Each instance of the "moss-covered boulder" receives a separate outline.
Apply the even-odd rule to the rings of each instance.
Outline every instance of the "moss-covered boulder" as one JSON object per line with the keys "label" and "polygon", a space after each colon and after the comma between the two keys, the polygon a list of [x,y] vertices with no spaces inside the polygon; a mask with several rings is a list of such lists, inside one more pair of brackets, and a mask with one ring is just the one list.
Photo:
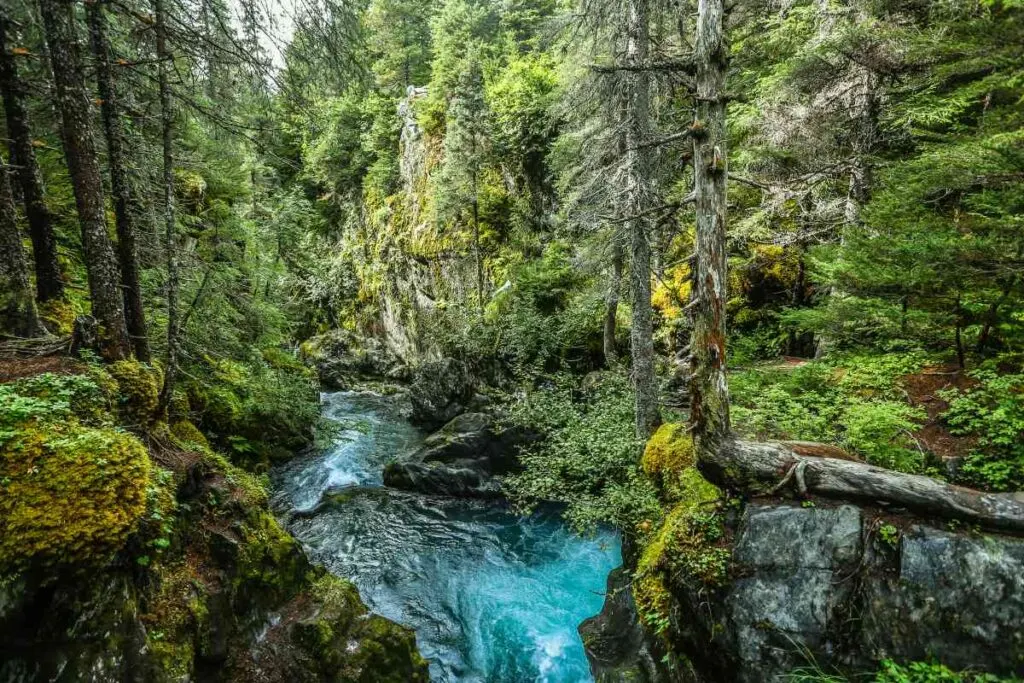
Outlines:
{"label": "moss-covered boulder", "polygon": [[116,383],[116,393],[115,397],[119,423],[135,431],[143,431],[154,423],[159,418],[156,414],[159,402],[159,391],[162,384],[162,376],[158,369],[132,360],[123,360],[107,365],[106,371]]}
{"label": "moss-covered boulder", "polygon": [[654,481],[663,495],[672,500],[676,500],[685,495],[687,491],[680,490],[681,478],[692,472],[696,461],[692,438],[686,425],[681,423],[668,423],[661,425],[646,445],[641,461],[643,472]]}
{"label": "moss-covered boulder", "polygon": [[146,448],[133,435],[110,428],[95,428],[69,423],[59,428],[27,424],[4,440],[0,451],[0,568],[23,568],[37,563],[72,566],[102,565],[123,546],[145,512],[151,465]]}

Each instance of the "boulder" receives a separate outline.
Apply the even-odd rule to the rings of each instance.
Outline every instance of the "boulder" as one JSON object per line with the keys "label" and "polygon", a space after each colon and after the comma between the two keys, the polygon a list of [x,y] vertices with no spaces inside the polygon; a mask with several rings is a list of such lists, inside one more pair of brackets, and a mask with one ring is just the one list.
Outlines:
{"label": "boulder", "polygon": [[331,389],[342,390],[351,388],[365,378],[377,378],[403,382],[409,378],[408,367],[380,341],[371,337],[364,338],[345,330],[335,330],[306,341],[301,348],[302,356],[314,366],[322,385]]}
{"label": "boulder", "polygon": [[426,438],[422,447],[409,457],[389,463],[384,470],[384,482],[386,486],[425,493],[458,497],[491,498],[501,497],[501,476],[520,471],[521,467],[518,458],[519,447],[537,438],[535,434],[518,427],[507,428],[499,427],[491,416],[480,413],[463,413]]}
{"label": "boulder", "polygon": [[748,505],[732,526],[730,582],[714,588],[670,577],[667,585],[673,601],[666,636],[674,651],[686,654],[703,681],[749,683],[785,681],[794,669],[810,666],[851,671],[873,670],[881,658],[909,661],[938,657],[951,668],[1024,675],[1024,539],[935,526],[865,506],[818,504],[806,507],[773,502]]}
{"label": "boulder", "polygon": [[437,361],[426,362],[416,368],[409,390],[409,396],[412,410],[410,418],[413,423],[425,429],[432,430],[444,425],[460,414],[467,411],[474,399],[476,384],[474,377],[465,363],[451,358],[444,358]]}

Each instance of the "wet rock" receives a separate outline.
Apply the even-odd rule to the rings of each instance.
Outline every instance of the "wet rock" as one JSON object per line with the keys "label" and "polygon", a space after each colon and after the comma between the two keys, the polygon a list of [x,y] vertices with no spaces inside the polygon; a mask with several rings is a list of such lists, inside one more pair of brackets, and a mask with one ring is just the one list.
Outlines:
{"label": "wet rock", "polygon": [[314,366],[322,385],[331,389],[342,390],[358,385],[363,378],[377,378],[400,381],[409,379],[408,366],[381,341],[371,337],[362,337],[345,330],[335,330],[329,333],[313,338],[304,343],[301,350],[305,360]]}
{"label": "wet rock", "polygon": [[501,496],[500,477],[521,470],[518,458],[518,449],[538,436],[519,427],[505,428],[499,427],[491,416],[479,413],[465,413],[454,418],[442,428],[425,439],[423,446],[409,457],[389,463],[384,470],[384,482],[386,486],[432,494],[460,497],[493,498]]}
{"label": "wet rock", "polygon": [[629,572],[621,567],[609,573],[605,603],[599,614],[584,621],[578,628],[592,672],[596,683],[652,683],[671,680],[689,680],[681,677],[670,678],[671,674],[662,663],[663,654],[659,649],[657,640],[651,637],[640,624],[632,592]]}
{"label": "wet rock", "polygon": [[424,363],[415,370],[409,390],[409,396],[412,409],[410,418],[413,423],[426,429],[436,429],[467,410],[473,401],[475,395],[476,382],[465,363],[451,358],[445,358],[440,360]]}

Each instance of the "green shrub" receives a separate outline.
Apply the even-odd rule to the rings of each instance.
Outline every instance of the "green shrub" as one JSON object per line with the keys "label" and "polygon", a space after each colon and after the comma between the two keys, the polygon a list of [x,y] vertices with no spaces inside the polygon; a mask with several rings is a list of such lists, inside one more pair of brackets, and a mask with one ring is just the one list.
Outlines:
{"label": "green shrub", "polygon": [[792,369],[758,368],[734,374],[730,381],[733,400],[732,415],[735,429],[760,439],[808,440],[835,444],[860,455],[873,464],[905,472],[922,472],[926,466],[925,455],[911,435],[925,415],[901,397],[899,378],[920,369],[925,359],[912,354],[877,356],[846,356],[827,362],[812,362]]}
{"label": "green shrub", "polygon": [[1024,374],[999,374],[996,363],[988,363],[970,375],[979,385],[965,391],[953,389],[939,394],[951,404],[943,416],[953,434],[977,438],[977,446],[968,456],[959,474],[964,483],[979,487],[999,491],[1024,489]]}
{"label": "green shrub", "polygon": [[567,504],[566,518],[575,529],[585,531],[605,522],[623,529],[632,529],[655,522],[661,515],[656,489],[639,467],[640,446],[634,435],[632,393],[625,378],[608,373],[582,395],[576,391],[574,379],[562,376],[555,378],[549,386],[531,392],[514,407],[513,421],[543,433],[544,440],[522,454],[525,472],[507,479],[506,487],[513,500],[525,508],[542,501],[555,501]]}

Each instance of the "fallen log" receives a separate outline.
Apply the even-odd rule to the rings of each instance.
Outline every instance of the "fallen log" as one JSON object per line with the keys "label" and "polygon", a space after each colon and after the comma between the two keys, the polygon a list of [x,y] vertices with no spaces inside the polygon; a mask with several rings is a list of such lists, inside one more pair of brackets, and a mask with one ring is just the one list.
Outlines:
{"label": "fallen log", "polygon": [[957,520],[989,529],[1024,534],[1024,503],[1014,495],[988,493],[950,484],[925,476],[900,473],[851,459],[841,459],[831,454],[832,447],[823,446],[819,451],[805,443],[753,442],[729,438],[702,452],[698,466],[704,476],[717,486],[752,494],[768,494],[777,492],[791,483],[798,492],[832,498],[902,507],[917,514]]}

